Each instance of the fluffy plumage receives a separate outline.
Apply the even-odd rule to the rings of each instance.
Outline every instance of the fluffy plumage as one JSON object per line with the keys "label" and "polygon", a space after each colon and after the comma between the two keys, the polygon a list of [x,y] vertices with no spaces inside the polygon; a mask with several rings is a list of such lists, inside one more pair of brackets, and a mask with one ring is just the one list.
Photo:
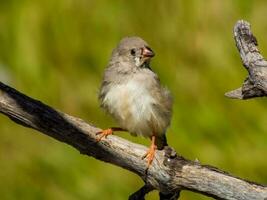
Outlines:
{"label": "fluffy plumage", "polygon": [[150,67],[150,59],[154,56],[153,52],[145,41],[138,37],[128,37],[121,40],[118,46],[113,51],[108,65],[105,71],[100,91],[99,97],[102,107],[116,119],[120,126],[122,128],[128,131],[133,135],[140,135],[146,137],[156,136],[156,142],[158,147],[166,145],[165,133],[168,126],[170,125],[172,109],[172,99],[169,91],[161,86],[157,74],[152,71]]}

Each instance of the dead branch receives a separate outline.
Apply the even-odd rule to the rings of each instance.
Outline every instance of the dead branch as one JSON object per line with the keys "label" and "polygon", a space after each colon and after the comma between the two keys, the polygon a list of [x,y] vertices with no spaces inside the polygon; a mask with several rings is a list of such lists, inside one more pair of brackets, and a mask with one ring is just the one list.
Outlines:
{"label": "dead branch", "polygon": [[198,162],[194,162],[177,155],[173,149],[169,147],[161,151],[157,151],[156,158],[150,168],[146,171],[146,161],[141,158],[146,153],[146,147],[128,141],[116,136],[110,136],[106,139],[100,142],[96,142],[96,134],[100,129],[93,126],[80,119],[58,111],[38,101],[31,98],[0,82],[0,112],[5,115],[18,124],[31,128],[72,146],[84,154],[95,157],[96,159],[111,163],[131,171],[140,176],[145,181],[145,186],[129,197],[132,199],[144,199],[145,194],[155,189],[160,191],[161,199],[178,199],[180,190],[189,190],[219,199],[240,200],[263,200],[267,198],[267,187],[235,177],[214,167],[202,165]]}
{"label": "dead branch", "polygon": [[[146,161],[141,158],[146,153],[146,147],[131,142],[116,136],[111,135],[106,139],[100,142],[96,142],[96,134],[100,129],[89,124],[80,119],[58,111],[48,106],[37,100],[31,98],[0,82],[0,112],[5,115],[18,124],[31,128],[72,146],[82,153],[100,160],[116,165],[133,172],[139,176],[144,180],[146,184],[128,198],[131,200],[142,200],[149,191],[156,190],[160,191],[160,199],[165,200],[173,200],[179,198],[181,190],[188,190],[210,196],[216,199],[237,200],[267,200],[267,187],[253,182],[238,178],[214,167],[206,165],[202,165],[198,162],[188,160],[177,154],[172,148],[168,147],[161,151],[157,151],[154,161],[148,170],[146,168]],[[251,33],[249,24],[244,21],[238,21],[235,27],[234,32],[237,45],[244,65],[249,72],[249,76],[245,81],[244,86],[225,95],[232,98],[246,99],[261,96],[266,96],[266,69],[267,63],[260,54],[256,46],[256,39]]]}
{"label": "dead branch", "polygon": [[234,36],[236,44],[240,54],[243,65],[248,72],[248,76],[241,87],[235,90],[226,93],[225,96],[230,98],[241,99],[246,99],[266,96],[267,92],[267,62],[264,58],[260,53],[257,47],[258,43],[254,35],[252,34],[249,23],[243,20],[239,20],[236,24],[234,28]]}

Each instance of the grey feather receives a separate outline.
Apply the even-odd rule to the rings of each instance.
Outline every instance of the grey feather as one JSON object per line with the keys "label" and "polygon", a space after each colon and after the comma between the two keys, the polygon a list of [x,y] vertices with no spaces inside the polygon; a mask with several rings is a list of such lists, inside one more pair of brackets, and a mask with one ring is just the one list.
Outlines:
{"label": "grey feather", "polygon": [[[159,148],[167,145],[165,134],[166,130],[170,124],[172,112],[172,99],[169,91],[165,88],[161,86],[160,81],[156,73],[151,70],[150,65],[151,58],[154,54],[145,41],[138,37],[128,37],[121,40],[117,47],[113,51],[108,65],[105,71],[99,95],[99,99],[102,107],[115,118],[121,127],[129,131],[133,135],[140,135],[146,137],[156,136],[156,142]],[[144,57],[144,50],[148,55]]]}

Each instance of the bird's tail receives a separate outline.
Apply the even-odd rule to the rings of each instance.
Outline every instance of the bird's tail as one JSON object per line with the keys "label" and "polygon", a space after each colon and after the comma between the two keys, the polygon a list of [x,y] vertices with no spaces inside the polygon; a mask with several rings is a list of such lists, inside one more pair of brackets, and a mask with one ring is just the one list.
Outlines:
{"label": "bird's tail", "polygon": [[161,150],[166,146],[168,146],[167,141],[167,139],[165,133],[161,135],[156,137],[155,143],[156,143],[158,149]]}

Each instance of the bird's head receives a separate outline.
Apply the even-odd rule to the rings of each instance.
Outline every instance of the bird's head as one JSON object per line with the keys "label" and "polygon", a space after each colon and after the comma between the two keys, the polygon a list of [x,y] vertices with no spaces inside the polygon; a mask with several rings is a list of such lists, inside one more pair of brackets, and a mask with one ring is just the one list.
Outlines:
{"label": "bird's head", "polygon": [[117,63],[118,61],[120,62],[129,65],[133,67],[141,68],[142,67],[149,67],[149,63],[152,57],[156,56],[155,55],[151,48],[149,46],[144,40],[139,37],[126,37],[121,40],[116,49],[114,49],[112,56],[112,58],[116,59]]}

